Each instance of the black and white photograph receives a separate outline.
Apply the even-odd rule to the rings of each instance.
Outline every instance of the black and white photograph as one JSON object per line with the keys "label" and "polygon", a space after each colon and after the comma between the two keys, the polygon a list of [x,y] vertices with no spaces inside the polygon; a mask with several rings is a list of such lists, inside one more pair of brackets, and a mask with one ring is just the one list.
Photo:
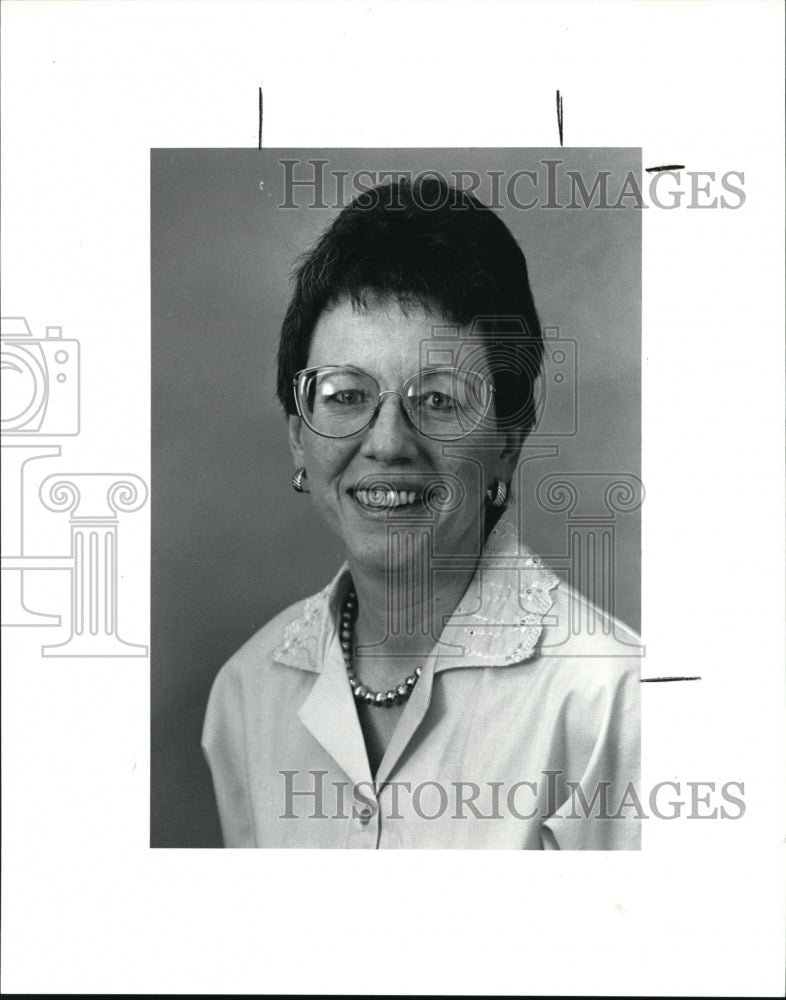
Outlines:
{"label": "black and white photograph", "polygon": [[153,151],[151,157],[153,408],[153,846],[214,846],[208,769],[225,847],[636,849],[640,846],[640,537],[637,514],[644,498],[640,474],[641,150],[494,150]]}

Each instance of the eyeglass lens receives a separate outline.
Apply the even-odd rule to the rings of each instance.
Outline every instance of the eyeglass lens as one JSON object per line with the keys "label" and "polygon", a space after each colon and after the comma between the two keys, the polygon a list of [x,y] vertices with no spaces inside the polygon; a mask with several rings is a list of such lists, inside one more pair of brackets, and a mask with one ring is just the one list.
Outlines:
{"label": "eyeglass lens", "polygon": [[[402,394],[405,409],[413,425],[424,435],[445,440],[464,436],[480,424],[490,405],[491,389],[486,379],[477,373],[461,369],[437,369],[418,373],[406,381]],[[350,368],[330,367],[305,372],[298,380],[297,389],[301,413],[307,423],[316,433],[329,437],[346,437],[363,430],[371,421],[379,401],[381,387],[370,374]]]}

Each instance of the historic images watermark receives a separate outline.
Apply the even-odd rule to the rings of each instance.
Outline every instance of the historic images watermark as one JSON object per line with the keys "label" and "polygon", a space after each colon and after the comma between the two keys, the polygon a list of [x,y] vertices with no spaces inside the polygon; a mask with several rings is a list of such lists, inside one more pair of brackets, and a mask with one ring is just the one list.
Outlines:
{"label": "historic images watermark", "polygon": [[653,818],[664,820],[688,819],[737,820],[746,814],[744,781],[660,781],[645,790],[630,780],[622,789],[613,789],[610,781],[597,781],[590,789],[577,781],[564,779],[564,771],[554,769],[541,771],[535,778],[510,783],[501,781],[387,781],[377,789],[373,782],[325,781],[326,770],[281,770],[281,812],[278,817],[283,820],[304,818],[301,806],[307,810],[305,818],[320,820],[366,819],[377,815],[386,820],[403,820],[406,813],[422,820],[519,820],[545,819],[558,815],[561,819],[638,820]]}
{"label": "historic images watermark", "polygon": [[[629,170],[623,174],[601,169],[591,172],[565,168],[564,160],[545,158],[518,170],[453,170],[446,173],[428,169],[419,171],[362,169],[356,171],[329,169],[330,160],[318,158],[282,158],[277,161],[283,173],[284,196],[279,209],[342,209],[361,194],[371,209],[380,196],[376,185],[407,182],[413,185],[420,209],[437,211],[446,207],[459,208],[456,191],[472,193],[490,208],[499,211],[507,208],[522,211],[536,209],[664,209],[739,209],[746,203],[744,171],[661,169],[643,179],[638,171]],[[436,200],[426,202],[417,182],[432,177],[443,182],[435,192]],[[396,203],[395,194],[390,207],[403,209],[403,204]]]}

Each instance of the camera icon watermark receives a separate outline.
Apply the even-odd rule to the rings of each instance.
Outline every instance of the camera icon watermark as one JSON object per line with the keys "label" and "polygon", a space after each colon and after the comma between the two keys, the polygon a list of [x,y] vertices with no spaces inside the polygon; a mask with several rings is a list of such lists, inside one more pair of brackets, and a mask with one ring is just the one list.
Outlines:
{"label": "camera icon watermark", "polygon": [[[64,339],[60,326],[47,326],[45,338],[34,337],[24,317],[3,317],[0,323],[2,335],[2,439],[0,443],[3,463],[2,546],[0,565],[3,578],[0,624],[4,627],[61,627],[63,616],[31,608],[28,583],[43,583],[48,574],[67,573],[70,580],[70,634],[61,641],[40,647],[43,656],[82,657],[147,656],[146,645],[124,641],[118,634],[119,579],[118,548],[120,516],[140,509],[147,503],[148,487],[137,475],[123,473],[79,472],[46,476],[34,499],[30,495],[33,476],[26,477],[26,468],[30,462],[61,458],[62,445],[50,439],[80,434],[80,345],[76,339]],[[35,525],[42,508],[57,513],[70,510],[70,551],[43,551]]]}
{"label": "camera icon watermark", "polygon": [[26,320],[22,317],[2,318],[0,330],[2,385],[0,434],[20,436],[73,436],[80,432],[80,363],[79,342],[74,339],[63,339],[61,327],[47,326],[45,339],[34,337]]}
{"label": "camera icon watermark", "polygon": [[495,403],[498,424],[503,427],[524,426],[529,428],[528,437],[568,437],[578,434],[579,393],[578,388],[578,346],[575,340],[562,336],[559,325],[544,326],[542,352],[531,336],[526,322],[522,316],[489,315],[476,317],[467,327],[456,324],[434,324],[430,335],[422,341],[420,347],[420,368],[460,368],[484,372],[489,370],[497,389]]}
{"label": "camera icon watermark", "polygon": [[536,423],[532,433],[536,436],[575,436],[578,432],[579,395],[578,390],[578,346],[575,340],[561,336],[559,325],[543,326],[544,353],[541,373],[536,390]]}

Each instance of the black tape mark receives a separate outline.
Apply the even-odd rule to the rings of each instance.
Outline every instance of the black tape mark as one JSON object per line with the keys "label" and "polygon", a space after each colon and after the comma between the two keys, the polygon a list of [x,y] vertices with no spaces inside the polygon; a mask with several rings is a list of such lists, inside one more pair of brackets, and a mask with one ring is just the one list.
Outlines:
{"label": "black tape mark", "polygon": [[656,172],[680,170],[685,168],[685,165],[677,164],[671,165],[664,165],[645,168],[646,172],[654,173]]}
{"label": "black tape mark", "polygon": [[656,683],[665,682],[688,681],[697,681],[703,679],[699,676],[685,677],[678,677],[667,677],[645,678],[640,679],[640,683]]}
{"label": "black tape mark", "polygon": [[263,101],[262,88],[260,85],[258,93],[258,147],[260,151],[262,148],[262,133],[263,111]]}
{"label": "black tape mark", "polygon": [[564,144],[563,139],[563,101],[559,89],[556,92],[556,99],[557,117],[559,134],[560,144],[561,148]]}

